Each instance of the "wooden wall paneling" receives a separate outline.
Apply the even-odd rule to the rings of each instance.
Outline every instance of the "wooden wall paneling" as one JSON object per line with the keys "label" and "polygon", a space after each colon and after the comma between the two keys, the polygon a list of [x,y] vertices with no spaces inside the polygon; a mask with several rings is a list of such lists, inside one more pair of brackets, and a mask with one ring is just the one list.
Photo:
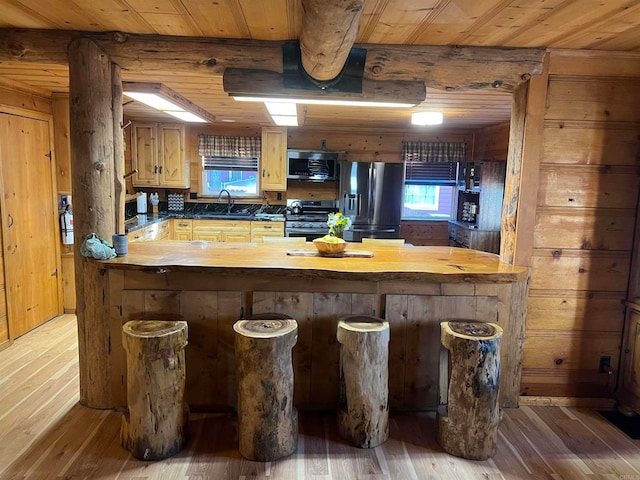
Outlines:
{"label": "wooden wall paneling", "polygon": [[390,409],[398,409],[406,405],[405,392],[406,374],[407,346],[408,336],[410,330],[414,333],[413,328],[409,329],[408,320],[408,295],[385,295],[385,320],[389,323],[390,331],[389,354],[389,405]]}
{"label": "wooden wall paneling", "polygon": [[599,76],[610,77],[640,77],[640,67],[639,56],[637,52],[584,50],[566,49],[554,49],[550,49],[549,64],[549,73],[556,75],[584,76],[595,77]]}
{"label": "wooden wall paneling", "polygon": [[628,253],[622,252],[615,252],[593,251],[589,252],[555,249],[557,250],[537,249],[532,259],[531,289],[552,290],[556,289],[594,291],[626,292],[630,265],[630,257]]}
{"label": "wooden wall paneling", "polygon": [[508,122],[483,128],[476,132],[474,137],[473,162],[486,161],[501,161],[506,162],[508,154],[510,126]]}
{"label": "wooden wall paneling", "polygon": [[[611,365],[613,372],[617,372],[620,352],[620,336],[618,332],[607,333],[603,332],[562,332],[555,330],[553,331],[536,331],[528,334],[523,353],[524,361],[528,369],[534,369],[584,371],[590,371],[606,379],[608,375],[607,373],[598,374],[600,356],[611,356]],[[615,383],[610,381],[611,386]]]}
{"label": "wooden wall paneling", "polygon": [[637,107],[640,103],[640,90],[638,86],[640,81],[636,78],[584,77],[554,76],[549,86],[546,120],[556,119],[616,122],[640,122],[640,112]]}
{"label": "wooden wall paneling", "polygon": [[407,243],[420,246],[424,245],[429,246],[444,246],[448,245],[448,222],[428,221],[414,221],[402,220],[400,228],[400,237],[405,239]]}
{"label": "wooden wall paneling", "polygon": [[52,102],[54,134],[54,143],[56,158],[56,171],[57,187],[58,193],[71,194],[71,184],[72,180],[71,163],[70,142],[69,109],[69,96],[57,94],[52,97]]}
{"label": "wooden wall paneling", "polygon": [[545,120],[543,139],[543,157],[545,163],[558,164],[597,165],[624,165],[631,166],[640,164],[640,124],[631,122],[600,122],[564,119]]}
{"label": "wooden wall paneling", "polygon": [[604,332],[616,332],[620,334],[623,328],[624,308],[622,301],[623,296],[622,292],[608,292],[578,291],[554,289],[555,290],[534,290],[530,292],[527,302],[527,331],[546,330]]}
{"label": "wooden wall paneling", "polygon": [[63,287],[63,303],[64,313],[75,313],[76,307],[75,275],[75,267],[73,254],[64,254],[61,258],[61,265],[62,271],[61,271]]}
{"label": "wooden wall paneling", "polygon": [[533,235],[538,187],[538,172],[540,161],[544,115],[547,99],[548,77],[548,56],[546,56],[542,75],[532,76],[526,92],[521,86],[515,93],[510,129],[509,152],[505,185],[501,234],[501,259],[507,263],[524,266],[530,266],[533,243]]}
{"label": "wooden wall paneling", "polygon": [[108,289],[109,293],[108,316],[108,325],[111,350],[109,354],[107,363],[108,369],[106,373],[109,382],[111,398],[109,403],[112,408],[116,406],[125,406],[127,402],[126,388],[127,384],[126,371],[126,354],[123,346],[122,335],[122,325],[129,320],[142,319],[144,314],[144,291],[123,291],[124,285],[124,271],[109,273]]}
{"label": "wooden wall paneling", "polygon": [[[481,192],[479,196],[478,215],[478,220],[477,225],[480,230],[500,230],[501,220],[501,213],[503,205],[506,162],[490,162],[482,162],[480,174],[480,180]],[[496,253],[500,250],[495,249]]]}
{"label": "wooden wall paneling", "polygon": [[295,319],[298,325],[298,340],[293,349],[292,356],[295,380],[294,385],[294,403],[300,409],[306,409],[311,408],[312,403],[311,381],[313,337],[312,321],[313,317],[313,294],[305,292],[253,292],[252,314],[275,313],[287,315]]}
{"label": "wooden wall paneling", "polygon": [[319,183],[290,180],[287,183],[287,189],[285,194],[288,199],[328,200],[338,200],[338,182],[323,182]]}
{"label": "wooden wall paneling", "polygon": [[640,178],[638,174],[638,167],[612,166],[564,166],[545,164],[540,168],[540,187],[537,201],[539,206],[574,207],[584,207],[604,209],[612,208],[635,209]]}
{"label": "wooden wall paneling", "polygon": [[633,243],[635,222],[633,209],[616,209],[553,207],[539,207],[536,216],[536,224],[534,232],[534,248],[553,248],[583,250],[611,250],[630,251]]}
{"label": "wooden wall paneling", "polygon": [[52,114],[52,105],[50,99],[34,94],[15,90],[15,89],[0,86],[0,105],[10,107],[23,109],[45,114]]}
{"label": "wooden wall paneling", "polygon": [[[2,234],[2,230],[0,227],[0,350],[8,346],[10,337],[9,334],[9,328],[7,310],[7,304],[5,282],[4,255],[4,247]],[[2,212],[2,208],[0,205],[0,215]]]}
{"label": "wooden wall paneling", "polygon": [[217,382],[212,393],[220,404],[220,408],[224,410],[235,410],[237,401],[236,388],[235,353],[235,333],[232,325],[243,316],[241,312],[246,311],[246,300],[240,292],[218,292],[218,331],[217,336],[218,340],[217,351],[218,364],[217,369]]}

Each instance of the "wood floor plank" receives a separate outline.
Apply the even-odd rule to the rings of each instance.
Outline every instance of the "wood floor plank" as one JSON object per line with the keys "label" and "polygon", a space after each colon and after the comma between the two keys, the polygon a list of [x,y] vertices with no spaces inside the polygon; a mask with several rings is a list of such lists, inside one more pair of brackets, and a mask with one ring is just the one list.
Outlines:
{"label": "wood floor plank", "polygon": [[[335,413],[300,412],[299,442],[297,451],[289,457],[276,462],[249,462],[238,454],[237,421],[234,414],[192,413],[190,417],[190,438],[184,450],[164,461],[144,462],[134,459],[120,444],[119,437],[122,412],[89,409],[78,404],[78,373],[75,323],[66,316],[54,320],[16,340],[9,350],[0,352],[0,369],[8,360],[20,366],[25,376],[14,373],[5,383],[12,388],[0,389],[0,480],[357,480],[502,480],[640,480],[640,440],[632,440],[593,410],[570,407],[526,407],[505,410],[499,430],[498,451],[493,459],[481,463],[447,455],[436,442],[435,413],[391,413],[389,440],[379,447],[364,450],[353,447],[338,437]],[[33,349],[38,355],[27,354],[23,349]]]}

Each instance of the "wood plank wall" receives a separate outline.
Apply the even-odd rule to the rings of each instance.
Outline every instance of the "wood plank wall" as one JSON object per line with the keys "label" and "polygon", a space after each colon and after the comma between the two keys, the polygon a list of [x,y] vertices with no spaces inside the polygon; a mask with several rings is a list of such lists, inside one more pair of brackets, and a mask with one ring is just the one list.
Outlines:
{"label": "wood plank wall", "polygon": [[[615,55],[594,53],[578,55],[567,51],[551,51],[545,110],[538,128],[542,133],[535,225],[532,237],[531,275],[521,391],[522,395],[584,397],[606,397],[611,395],[616,384],[624,317],[622,301],[626,297],[638,197],[640,150],[640,77],[628,76],[628,62],[640,62],[640,56],[615,59]],[[598,373],[601,356],[611,357],[612,374]]]}

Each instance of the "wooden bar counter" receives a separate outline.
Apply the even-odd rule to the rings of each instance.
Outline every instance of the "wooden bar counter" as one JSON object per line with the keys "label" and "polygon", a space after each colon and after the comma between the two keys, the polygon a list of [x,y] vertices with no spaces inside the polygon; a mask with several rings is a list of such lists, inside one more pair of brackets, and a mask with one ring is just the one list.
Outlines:
{"label": "wooden bar counter", "polygon": [[[274,244],[161,241],[129,244],[129,255],[102,262],[87,260],[87,264],[101,271],[105,318],[93,318],[85,328],[87,384],[83,385],[98,408],[119,408],[126,403],[125,357],[121,342],[121,328],[125,321],[143,319],[188,321],[189,335],[186,351],[187,377],[187,400],[193,410],[228,411],[235,408],[234,322],[254,314],[273,312],[289,315],[298,322],[299,339],[293,351],[295,379],[295,405],[300,409],[336,409],[339,393],[339,345],[336,339],[337,322],[342,316],[360,314],[382,317],[390,323],[389,366],[389,403],[391,409],[423,410],[436,408],[441,321],[456,319],[492,321],[504,328],[502,353],[501,406],[518,406],[528,269],[501,264],[498,256],[478,251],[448,247],[371,246],[351,243],[346,250],[372,250],[373,258],[332,258],[287,255],[287,251],[298,247]],[[311,243],[304,248],[315,251]]]}

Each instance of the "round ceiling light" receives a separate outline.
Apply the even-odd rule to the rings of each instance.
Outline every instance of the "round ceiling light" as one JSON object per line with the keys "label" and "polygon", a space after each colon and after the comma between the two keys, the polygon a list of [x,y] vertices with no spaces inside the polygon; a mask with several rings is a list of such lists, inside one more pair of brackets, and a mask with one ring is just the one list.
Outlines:
{"label": "round ceiling light", "polygon": [[439,125],[443,123],[443,112],[416,112],[412,113],[412,117],[411,122],[415,125],[425,126],[430,125]]}

